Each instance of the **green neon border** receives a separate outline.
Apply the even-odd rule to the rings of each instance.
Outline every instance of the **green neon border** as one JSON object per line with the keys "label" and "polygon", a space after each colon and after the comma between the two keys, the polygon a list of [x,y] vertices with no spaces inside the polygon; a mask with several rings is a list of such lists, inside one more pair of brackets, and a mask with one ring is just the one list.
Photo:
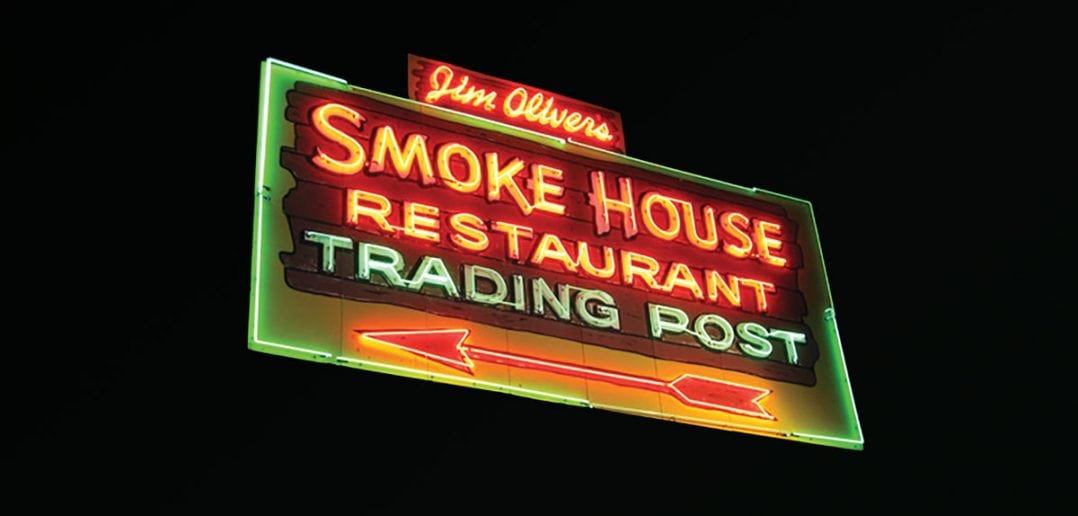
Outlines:
{"label": "green neon border", "polygon": [[[248,332],[248,344],[251,349],[311,361],[329,363],[402,376],[507,393],[537,399],[674,421],[679,421],[855,450],[863,449],[864,439],[834,313],[831,293],[814,213],[809,201],[761,189],[745,187],[648,162],[567,139],[559,138],[475,116],[417,102],[350,85],[343,79],[269,57],[262,63],[261,70],[256,168],[256,198],[253,222],[251,296]],[[267,141],[269,126],[270,83],[274,66],[305,76],[303,80],[361,94],[379,101],[449,121],[499,132],[586,157],[631,166],[699,184],[706,187],[752,195],[769,196],[804,205],[807,209],[812,223],[810,238],[815,243],[826,301],[825,318],[830,320],[841,371],[835,370],[847,387],[848,403],[847,412],[853,414],[856,430],[856,438],[778,431],[764,427],[670,415],[658,412],[594,403],[588,400],[506,385],[367,361],[260,339],[259,329],[263,224],[266,200],[265,178],[268,155]]]}

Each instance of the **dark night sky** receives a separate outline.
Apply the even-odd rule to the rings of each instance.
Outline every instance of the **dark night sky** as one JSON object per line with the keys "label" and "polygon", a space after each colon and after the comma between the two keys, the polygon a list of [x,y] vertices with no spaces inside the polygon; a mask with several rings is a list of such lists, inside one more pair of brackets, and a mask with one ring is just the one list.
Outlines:
{"label": "dark night sky", "polygon": [[[588,506],[716,513],[733,507],[778,510],[929,508],[928,499],[956,507],[1022,494],[1042,456],[1030,449],[1022,414],[1005,409],[1028,401],[1029,391],[995,384],[989,375],[1025,363],[1018,321],[1033,309],[1062,309],[1061,301],[1008,303],[1000,282],[1023,283],[1045,263],[1011,250],[1051,209],[1027,205],[1029,194],[988,178],[1004,172],[1038,185],[1021,148],[1028,67],[1023,16],[1007,7],[867,8],[781,7],[705,14],[683,10],[626,12],[627,21],[534,3],[531,17],[496,7],[479,16],[411,9],[406,22],[365,8],[228,15],[161,6],[136,13],[145,23],[120,22],[120,11],[33,15],[43,30],[37,43],[6,34],[4,47],[15,50],[23,92],[13,104],[29,117],[13,141],[46,190],[38,220],[62,231],[62,241],[21,240],[20,275],[41,275],[21,310],[32,330],[10,363],[22,372],[6,391],[16,491],[42,502],[96,503],[186,513],[230,507],[248,511],[308,503],[366,513],[457,507],[502,512],[541,508],[573,510],[580,496]],[[405,97],[405,63],[409,51],[621,110],[631,156],[716,178],[809,199],[814,203],[853,385],[867,439],[865,452],[850,452],[557,405],[264,355],[246,350],[251,221],[260,60],[271,56],[341,77],[360,86]],[[1072,201],[1072,192],[1062,187],[1038,195],[1040,207]],[[953,487],[956,478],[978,485],[977,493]],[[1048,221],[1045,233],[1066,234]]]}

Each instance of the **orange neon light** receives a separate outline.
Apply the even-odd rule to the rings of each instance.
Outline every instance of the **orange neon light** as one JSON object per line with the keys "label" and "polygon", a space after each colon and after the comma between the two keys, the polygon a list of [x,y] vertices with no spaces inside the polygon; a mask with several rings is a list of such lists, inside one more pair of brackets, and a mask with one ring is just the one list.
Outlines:
{"label": "orange neon light", "polygon": [[555,99],[552,95],[546,98],[542,92],[529,93],[524,87],[517,87],[507,95],[503,104],[503,113],[510,118],[516,118],[523,117],[526,121],[553,128],[562,127],[567,133],[574,134],[583,129],[586,136],[602,142],[607,142],[613,139],[608,126],[605,122],[597,122],[594,118],[566,108],[558,108],[554,106]]}
{"label": "orange neon light", "polygon": [[594,145],[624,153],[623,129],[619,114],[606,109],[533,87],[507,81],[452,65],[414,56],[409,56],[409,76],[417,78],[410,83],[409,95],[415,100],[473,114],[490,119],[562,138],[573,138]]}
{"label": "orange neon light", "polygon": [[672,293],[675,287],[679,287],[687,289],[696,299],[703,299],[704,297],[702,290],[696,278],[686,264],[678,262],[672,262],[667,272],[665,281],[660,288],[663,292]]}
{"label": "orange neon light", "polygon": [[739,279],[737,276],[729,275],[729,281],[723,278],[722,274],[713,270],[709,270],[705,272],[705,277],[708,299],[712,302],[717,302],[720,292],[725,300],[735,307],[741,307],[741,299],[739,287]]}
{"label": "orange neon light", "polygon": [[487,226],[480,217],[469,213],[461,212],[452,215],[448,218],[450,226],[454,232],[449,238],[454,244],[463,249],[474,252],[480,252],[486,250],[490,244],[489,238],[485,232]]}
{"label": "orange neon light", "polygon": [[569,272],[577,272],[577,265],[564,246],[560,238],[551,233],[544,233],[534,248],[531,262],[536,265],[540,265],[546,260],[554,260],[560,263],[563,269]]}
{"label": "orange neon light", "polygon": [[[673,200],[669,197],[653,192],[647,192],[641,200],[641,217],[644,225],[652,235],[665,240],[673,240],[677,237],[681,230],[681,221],[679,211]],[[652,210],[657,203],[666,213],[668,224],[667,228],[660,228],[654,219]]]}
{"label": "orange neon light", "polygon": [[608,198],[605,184],[605,173],[601,171],[592,171],[590,175],[591,185],[591,193],[589,193],[589,204],[594,207],[594,223],[596,234],[601,236],[610,232],[610,209],[622,213],[622,226],[624,235],[626,239],[632,238],[638,231],[631,179],[627,177],[618,178],[620,198],[614,199]]}
{"label": "orange neon light", "polygon": [[405,201],[404,204],[402,230],[406,235],[420,239],[436,242],[440,242],[440,235],[438,231],[440,227],[440,222],[438,218],[439,212],[439,208],[414,202]]}
{"label": "orange neon light", "polygon": [[773,283],[753,279],[739,278],[737,280],[738,285],[747,285],[755,291],[756,305],[758,311],[763,313],[768,311],[768,305],[766,293],[774,293],[777,291]]}
{"label": "orange neon light", "polygon": [[466,75],[461,76],[456,85],[452,86],[455,72],[449,67],[441,64],[430,74],[429,81],[431,90],[424,96],[425,101],[435,105],[439,99],[448,95],[451,100],[463,104],[470,104],[475,107],[481,107],[487,111],[491,111],[495,109],[494,103],[497,97],[497,92],[489,92],[484,89],[468,85],[471,78]]}
{"label": "orange neon light", "polygon": [[688,202],[682,202],[685,230],[685,235],[691,244],[701,249],[709,251],[716,249],[718,247],[719,239],[716,227],[714,208],[706,205],[703,208],[703,218],[705,229],[706,237],[701,237],[697,232],[695,216],[695,210],[692,204]]}
{"label": "orange neon light", "polygon": [[508,223],[500,221],[494,221],[490,229],[506,234],[507,244],[506,252],[509,259],[520,260],[520,247],[519,238],[531,238],[535,235],[533,229],[530,227]]}
{"label": "orange neon light", "polygon": [[408,178],[414,165],[418,165],[420,180],[424,185],[434,184],[435,180],[426,144],[427,136],[419,133],[407,135],[402,151],[392,126],[381,126],[376,129],[372,144],[371,161],[368,170],[372,172],[381,172],[385,170],[385,160],[387,152],[398,177],[402,179]]}
{"label": "orange neon light", "polygon": [[649,256],[635,252],[622,250],[621,255],[623,281],[625,285],[630,286],[634,285],[634,278],[640,277],[648,287],[654,290],[662,290],[655,277],[659,272],[659,265],[658,261]]}
{"label": "orange neon light", "polygon": [[530,215],[534,208],[524,195],[518,183],[514,179],[517,174],[524,170],[525,165],[523,161],[514,157],[503,167],[500,163],[498,154],[493,152],[485,155],[486,159],[488,176],[487,185],[487,201],[497,201],[502,199],[502,190],[506,190],[524,215]]}
{"label": "orange neon light", "polygon": [[545,211],[559,215],[564,215],[567,206],[549,200],[548,197],[561,197],[566,189],[560,185],[547,182],[551,180],[562,180],[564,173],[561,169],[539,164],[531,166],[532,171],[531,182],[534,195],[534,209]]}
{"label": "orange neon light", "polygon": [[608,383],[623,387],[652,391],[668,395],[689,406],[712,410],[719,410],[741,415],[770,420],[777,418],[760,405],[760,401],[773,392],[768,389],[686,373],[668,381],[658,378],[641,376],[565,362],[484,348],[466,342],[471,331],[464,329],[442,330],[382,331],[370,332],[356,329],[360,345],[375,344],[409,352],[469,375],[475,375],[476,362],[485,362]]}
{"label": "orange neon light", "polygon": [[592,262],[590,257],[589,244],[582,241],[577,241],[577,257],[576,261],[584,272],[588,275],[596,278],[605,279],[614,277],[616,270],[616,265],[613,248],[606,246],[601,246],[603,254],[603,264],[601,268],[597,268]]}
{"label": "orange neon light", "polygon": [[[395,227],[388,222],[387,218],[392,212],[392,207],[388,198],[381,195],[360,190],[350,189],[347,192],[346,212],[347,220],[351,225],[359,225],[360,216],[371,220],[383,231],[391,234],[395,232]],[[367,206],[361,203],[374,204],[375,208]]]}
{"label": "orange neon light", "polygon": [[[438,147],[437,154],[437,169],[442,180],[449,188],[462,193],[471,193],[477,191],[481,185],[482,175],[481,165],[477,156],[469,147],[458,143],[448,143]],[[451,167],[451,161],[453,157],[461,158],[465,163],[468,173],[465,179],[461,180],[454,176]]]}
{"label": "orange neon light", "polygon": [[767,264],[782,267],[787,263],[787,259],[782,257],[773,255],[771,250],[778,251],[782,248],[782,240],[768,237],[769,233],[780,237],[782,227],[778,224],[759,220],[754,221],[754,233],[760,261]]}
{"label": "orange neon light", "polygon": [[349,156],[341,160],[332,157],[325,153],[320,147],[316,147],[312,161],[322,169],[335,174],[346,175],[353,175],[357,173],[363,168],[366,158],[366,153],[361,144],[352,137],[330,124],[330,119],[334,117],[343,119],[350,123],[358,129],[362,129],[365,118],[355,110],[340,104],[328,103],[313,109],[311,117],[312,125],[319,134],[346,149]]}
{"label": "orange neon light", "polygon": [[739,258],[747,257],[751,253],[752,247],[752,241],[748,233],[744,232],[750,227],[750,222],[748,217],[738,212],[725,212],[720,217],[720,224],[725,233],[737,241],[741,245],[734,245],[728,242],[722,247],[726,253]]}

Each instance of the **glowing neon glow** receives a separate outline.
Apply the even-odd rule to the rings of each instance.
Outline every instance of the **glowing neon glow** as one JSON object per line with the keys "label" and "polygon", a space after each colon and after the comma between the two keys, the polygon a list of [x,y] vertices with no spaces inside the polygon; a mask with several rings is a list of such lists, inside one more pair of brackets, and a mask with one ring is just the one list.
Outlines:
{"label": "glowing neon glow", "polygon": [[777,291],[773,283],[758,280],[745,278],[733,278],[738,286],[745,285],[753,289],[755,293],[756,305],[757,311],[763,313],[768,312],[767,293],[773,293]]}
{"label": "glowing neon glow", "polygon": [[532,238],[534,235],[534,230],[530,227],[508,223],[500,221],[495,221],[491,226],[492,230],[504,233],[506,236],[507,248],[506,246],[507,258],[514,260],[521,260],[520,243],[520,238]]}
{"label": "glowing neon glow", "polygon": [[312,125],[318,133],[332,142],[344,147],[347,153],[347,157],[343,159],[333,158],[319,147],[315,149],[316,154],[311,160],[323,170],[342,175],[352,175],[357,173],[363,168],[366,158],[366,154],[362,145],[352,137],[330,123],[330,119],[334,117],[343,119],[359,130],[366,119],[356,111],[346,106],[334,103],[328,103],[315,108],[312,113]]}
{"label": "glowing neon glow", "polygon": [[607,234],[611,231],[610,216],[610,209],[622,214],[622,227],[624,236],[627,240],[637,234],[636,214],[631,179],[627,177],[618,178],[619,191],[620,197],[612,199],[608,195],[606,188],[606,174],[601,171],[594,171],[590,172],[591,191],[589,195],[589,203],[594,209],[594,222],[596,234],[600,236]]}
{"label": "glowing neon glow", "polygon": [[455,86],[451,86],[454,76],[453,70],[445,65],[439,65],[431,74],[429,78],[431,90],[425,97],[425,101],[429,103],[435,103],[447,94],[451,100],[464,104],[469,104],[490,111],[495,108],[494,103],[497,97],[497,92],[488,92],[483,89],[478,89],[474,86],[468,86],[471,77],[465,75],[460,78]]}
{"label": "glowing neon glow", "polygon": [[725,243],[723,248],[726,253],[739,258],[747,257],[751,253],[752,247],[752,241],[749,236],[745,231],[749,228],[749,218],[738,212],[725,212],[720,217],[720,224],[725,233],[737,241],[739,245],[735,245],[729,242]]}
{"label": "glowing neon glow", "polygon": [[452,65],[414,56],[409,56],[409,75],[412,81],[416,77],[415,90],[409,91],[412,98],[434,105],[474,114],[491,120],[506,122],[554,135],[579,137],[594,144],[624,152],[620,117],[617,113],[532,87],[506,81]]}
{"label": "glowing neon glow", "polygon": [[552,260],[558,262],[561,268],[568,272],[577,272],[577,265],[564,246],[560,238],[551,233],[545,233],[534,247],[533,255],[530,261],[537,265],[542,265],[545,260]]}
{"label": "glowing neon glow", "polygon": [[[864,442],[829,295],[818,244],[818,232],[808,203],[762,190],[747,189],[654,165],[575,141],[565,141],[468,115],[452,113],[436,106],[419,107],[407,102],[344,84],[343,80],[272,59],[263,62],[260,100],[259,100],[258,153],[255,191],[258,193],[254,211],[254,250],[252,252],[252,287],[249,325],[249,348],[284,356],[337,364],[381,372],[668,420],[755,433],[858,450]],[[341,347],[341,342],[327,341],[322,336],[334,334],[309,325],[313,319],[302,319],[313,306],[295,305],[292,299],[315,299],[309,295],[295,296],[296,287],[285,283],[281,264],[293,274],[286,256],[299,251],[309,270],[348,281],[350,274],[340,272],[349,260],[356,259],[358,268],[359,254],[368,255],[366,272],[377,280],[373,283],[386,289],[385,284],[402,289],[417,286],[432,297],[431,290],[444,297],[446,289],[432,283],[441,279],[452,285],[460,257],[453,258],[454,267],[443,270],[431,261],[423,274],[409,272],[406,279],[402,255],[400,271],[395,267],[391,247],[382,247],[386,253],[376,252],[376,247],[364,247],[365,243],[340,236],[347,235],[360,239],[370,238],[393,247],[393,241],[382,234],[404,236],[406,204],[414,199],[398,191],[407,185],[383,190],[380,177],[372,179],[370,188],[388,202],[365,200],[362,194],[355,199],[358,210],[349,211],[352,192],[340,189],[340,198],[332,201],[335,206],[342,206],[344,213],[338,214],[343,223],[361,230],[361,232],[337,231],[334,236],[332,219],[319,219],[314,225],[280,226],[285,220],[280,211],[289,201],[304,198],[290,193],[294,183],[288,172],[295,172],[284,160],[281,149],[289,149],[296,134],[290,124],[295,122],[298,130],[304,124],[303,120],[285,120],[286,109],[291,107],[285,92],[296,90],[319,97],[318,89],[303,89],[300,83],[340,92],[337,96],[320,97],[328,103],[343,102],[360,114],[379,113],[379,124],[387,111],[367,111],[370,102],[383,103],[415,113],[399,124],[391,119],[388,123],[400,134],[425,133],[423,118],[434,118],[442,121],[440,128],[452,127],[452,124],[471,127],[459,135],[445,140],[444,133],[427,133],[442,139],[425,142],[433,153],[430,160],[434,167],[435,178],[440,180],[447,193],[460,191],[452,186],[463,186],[466,191],[475,177],[464,153],[446,154],[454,182],[443,176],[438,153],[448,143],[457,143],[469,150],[485,165],[486,155],[479,155],[492,150],[502,154],[501,161],[508,165],[515,153],[508,148],[542,147],[538,154],[544,156],[542,164],[564,171],[564,196],[546,195],[546,200],[565,205],[574,220],[580,220],[581,207],[576,203],[588,194],[588,169],[573,168],[573,156],[587,158],[587,167],[604,168],[601,162],[614,162],[607,170],[617,170],[609,180],[631,177],[631,186],[648,191],[656,184],[669,197],[671,185],[699,186],[703,188],[690,190],[696,199],[717,199],[707,189],[723,190],[728,193],[711,206],[697,202],[691,211],[689,202],[680,204],[684,240],[679,239],[677,245],[689,244],[706,251],[716,222],[714,215],[719,212],[740,212],[748,223],[746,225],[739,218],[732,233],[729,228],[715,228],[716,249],[728,246],[748,250],[744,257],[751,257],[752,261],[730,269],[716,264],[717,271],[699,267],[705,262],[668,253],[677,253],[676,249],[667,250],[645,240],[633,241],[631,238],[612,247],[607,240],[579,241],[581,233],[574,227],[571,231],[556,231],[565,249],[572,252],[580,277],[599,278],[603,274],[622,279],[617,267],[622,263],[615,260],[624,247],[659,258],[661,276],[654,276],[664,287],[669,285],[672,273],[677,277],[684,275],[668,260],[681,258],[698,280],[706,282],[708,302],[732,306],[731,298],[742,300],[745,289],[756,301],[745,301],[754,313],[776,310],[776,314],[762,317],[773,351],[769,354],[769,360],[815,368],[815,374],[823,379],[816,387],[788,386],[783,381],[770,382],[767,387],[774,389],[782,424],[765,418],[723,419],[705,414],[709,411],[691,412],[691,405],[675,402],[653,410],[636,402],[648,399],[619,394],[617,403],[595,397],[601,390],[577,390],[571,383],[543,380],[544,387],[529,389],[519,384],[510,384],[496,375],[485,374],[484,363],[479,360],[475,375],[458,374],[460,371],[445,374],[428,368],[414,368],[393,362],[395,354],[372,360],[348,355],[353,351]],[[433,189],[413,198],[424,205],[438,208],[445,219],[441,229],[427,227],[418,221],[413,228],[431,232],[442,230],[446,243],[436,247],[446,253],[480,253],[494,247],[498,250],[482,259],[497,260],[509,254],[510,243],[505,231],[491,230],[498,216],[481,208],[465,208],[469,212],[462,213],[457,210],[465,206],[448,202],[442,205]],[[504,280],[507,295],[496,301],[501,310],[518,310],[515,305],[525,298],[538,299],[542,309],[531,308],[529,313],[546,312],[547,318],[579,325],[583,317],[573,311],[577,304],[587,304],[583,289],[561,281],[548,283],[541,276],[529,277],[525,283],[519,275],[500,270],[493,264],[488,270]],[[740,347],[744,344],[737,341],[738,331],[727,332],[723,324],[738,326],[736,312],[722,311],[723,316],[707,313],[707,307],[681,304],[694,317],[687,317],[686,331],[681,333],[694,336],[702,347],[717,353],[749,356]],[[355,157],[347,153],[347,149],[316,131],[311,117],[319,104],[303,104],[301,109],[288,112],[288,117],[301,116],[312,125],[307,136],[315,136],[307,148],[304,163],[318,174],[354,175],[362,171],[365,162],[354,174],[338,174],[314,162],[320,149],[329,157],[345,161]],[[804,332],[804,326],[791,319],[779,329],[767,323],[773,317],[789,317],[790,295],[799,295],[800,288],[765,272],[751,272],[757,266],[796,268],[800,286],[806,278],[814,292],[807,292],[807,306],[795,301],[792,306],[808,311],[803,317],[812,333]],[[533,224],[513,216],[508,221],[529,224],[521,233],[528,233],[522,243],[516,234],[518,261],[534,256],[535,247],[543,235],[556,227],[575,223],[567,217],[564,222],[553,223],[545,217]],[[333,127],[362,143],[360,152],[365,151],[369,159],[375,126],[368,118],[360,127],[338,117],[328,117]],[[535,165],[528,156],[538,155],[530,149],[520,156],[531,173],[526,181],[523,177],[514,177],[533,207],[533,212],[551,213],[537,208],[539,201],[535,190]],[[495,143],[469,147],[470,137],[483,131],[499,131],[503,137],[519,138],[523,143],[504,148]],[[619,374],[625,374],[618,363],[621,351],[606,356],[614,356],[614,360],[596,359],[586,341],[588,365]],[[512,351],[531,355],[533,349],[540,355],[545,353],[533,344],[525,344],[539,338],[529,335],[533,330],[510,332],[513,339],[520,339]],[[662,182],[654,183],[640,173],[660,173],[685,183]],[[741,203],[739,197],[754,198],[754,202],[778,205],[782,210],[758,210],[754,204]],[[655,221],[661,229],[669,226],[662,217],[664,209],[657,201],[654,207]],[[751,377],[733,370],[723,377],[752,385]],[[341,316],[355,317],[351,301],[341,298]],[[519,204],[506,184],[500,193],[503,202]],[[378,315],[362,317],[380,327],[393,327]],[[479,193],[487,176],[480,170],[479,187],[462,193],[485,195],[486,189]],[[518,282],[529,287],[527,297],[512,293]],[[615,292],[609,305],[625,307],[620,292]],[[416,313],[419,321],[444,318],[444,313],[432,313],[431,317]],[[492,335],[490,327],[474,321],[476,331]],[[345,184],[368,188],[362,185],[365,180],[357,176]],[[830,403],[821,411],[810,410],[810,403]],[[680,295],[692,292],[688,286],[670,289]],[[620,217],[613,217],[611,230],[618,233]],[[408,142],[402,138],[398,141],[403,158]],[[757,223],[761,214],[768,223],[779,227],[760,226]],[[322,188],[339,182],[314,180]],[[735,235],[739,229],[750,241],[747,244]],[[774,285],[782,284],[782,292],[774,297]],[[611,200],[619,200],[615,186],[605,185],[614,191]],[[787,412],[786,407],[803,407],[796,413]],[[432,219],[421,208],[414,214]],[[480,292],[490,293],[490,283],[486,283]],[[797,232],[790,231],[785,221],[791,221]],[[407,249],[410,264],[414,246]],[[607,284],[623,285],[621,281],[607,281]],[[348,252],[349,243],[360,247]],[[586,213],[584,220],[592,221],[591,213]],[[400,310],[386,303],[387,310]],[[560,338],[543,336],[558,343]],[[467,286],[460,283],[461,295]],[[811,354],[804,352],[819,345]],[[482,306],[472,306],[473,309],[488,309]],[[750,276],[741,282],[741,274]],[[786,260],[780,267],[775,261]],[[564,166],[568,155],[570,166]],[[674,339],[684,345],[685,339]],[[572,366],[575,359],[565,361]],[[677,380],[676,375],[664,377]],[[598,325],[584,323],[596,329]],[[634,366],[634,371],[646,370]],[[466,261],[459,266],[469,267]]]}
{"label": "glowing neon glow", "polygon": [[714,208],[705,205],[703,208],[703,219],[705,227],[705,237],[701,237],[697,231],[695,215],[695,211],[692,204],[687,202],[681,202],[683,212],[686,237],[691,244],[701,249],[709,251],[716,249],[718,247],[719,239],[716,227]]}
{"label": "glowing neon glow", "polygon": [[407,351],[468,374],[473,375],[477,361],[535,370],[667,394],[692,407],[721,411],[768,420],[777,419],[760,405],[760,401],[769,394],[770,390],[738,383],[718,380],[692,374],[683,374],[671,381],[662,380],[534,357],[482,348],[464,344],[470,332],[464,329],[455,330],[371,331],[354,330],[360,337],[360,344],[373,342]]}
{"label": "glowing neon glow", "polygon": [[405,202],[402,229],[405,234],[412,237],[435,242],[440,242],[440,234],[438,231],[440,227],[439,214],[439,208],[414,202]]}
{"label": "glowing neon glow", "polygon": [[591,262],[591,253],[589,244],[580,240],[577,244],[577,257],[576,261],[584,272],[589,276],[602,279],[606,279],[614,277],[616,270],[616,265],[613,248],[605,246],[600,246],[603,253],[603,266],[597,267]]}
{"label": "glowing neon glow", "polygon": [[649,256],[631,251],[622,251],[621,254],[623,281],[625,285],[633,285],[635,278],[639,277],[648,288],[655,290],[663,290],[654,277],[659,273],[659,265],[658,261]]}
{"label": "glowing neon glow", "polygon": [[[641,215],[644,225],[652,235],[665,240],[675,240],[681,231],[681,221],[678,209],[672,198],[654,192],[647,192],[641,200]],[[658,224],[654,219],[653,208],[657,205],[665,211],[667,220],[667,228],[660,228]]]}
{"label": "glowing neon glow", "polygon": [[490,240],[485,231],[486,225],[482,219],[473,214],[463,212],[454,214],[449,217],[449,223],[454,232],[449,238],[452,242],[463,249],[473,252],[481,252],[487,249],[490,245]]}
{"label": "glowing neon glow", "polygon": [[781,225],[760,220],[754,221],[754,234],[759,255],[760,260],[765,263],[783,268],[787,262],[786,258],[773,255],[772,251],[780,251],[782,246],[782,241],[778,239],[772,238],[768,235],[781,235]]}
{"label": "glowing neon glow", "polygon": [[498,153],[487,153],[486,158],[488,176],[487,185],[487,200],[492,201],[502,200],[502,190],[507,191],[510,196],[524,215],[530,215],[534,208],[529,202],[521,190],[520,186],[514,179],[517,174],[524,170],[524,162],[517,158],[513,158],[504,166],[500,165]]}
{"label": "glowing neon glow", "polygon": [[534,209],[549,212],[558,215],[563,215],[566,209],[565,205],[551,201],[548,197],[560,197],[564,194],[565,188],[561,185],[549,183],[550,180],[562,180],[564,172],[560,169],[539,164],[532,165],[532,175],[531,179],[534,192]]}
{"label": "glowing neon glow", "polygon": [[[463,193],[469,193],[477,191],[481,185],[482,173],[479,159],[469,147],[458,143],[449,143],[440,146],[437,151],[438,172],[445,185],[454,190]],[[451,160],[454,156],[460,158],[465,162],[468,174],[465,179],[461,180],[454,176],[451,167]]]}
{"label": "glowing neon glow", "polygon": [[696,278],[686,264],[678,262],[672,262],[667,272],[666,278],[660,290],[668,293],[673,292],[674,288],[680,287],[689,291],[695,299],[703,299],[704,297],[702,290]]}
{"label": "glowing neon glow", "polygon": [[422,134],[411,134],[406,137],[403,151],[399,145],[397,137],[391,126],[381,126],[376,129],[372,145],[371,160],[368,170],[373,173],[385,171],[385,161],[387,153],[398,177],[404,179],[409,177],[414,166],[418,168],[421,183],[425,185],[435,184],[435,179],[426,144],[427,136]]}
{"label": "glowing neon glow", "polygon": [[741,307],[741,302],[739,284],[739,280],[736,276],[730,275],[728,282],[719,272],[712,270],[705,271],[705,279],[708,299],[712,302],[718,302],[720,292],[724,299],[734,307]]}
{"label": "glowing neon glow", "polygon": [[544,97],[544,93],[538,92],[529,94],[528,90],[522,87],[516,87],[506,97],[503,106],[503,113],[510,118],[524,117],[525,120],[554,128],[562,126],[565,131],[571,134],[584,130],[584,135],[602,142],[608,142],[614,138],[606,122],[598,122],[592,117],[564,108],[560,109],[555,106],[555,100],[554,96]]}
{"label": "glowing neon glow", "polygon": [[[349,224],[359,225],[361,218],[372,221],[383,231],[391,234],[395,232],[396,228],[388,222],[387,218],[392,212],[392,207],[388,198],[381,195],[360,190],[349,189],[347,193],[346,212],[346,219]],[[376,206],[370,208],[369,203]]]}

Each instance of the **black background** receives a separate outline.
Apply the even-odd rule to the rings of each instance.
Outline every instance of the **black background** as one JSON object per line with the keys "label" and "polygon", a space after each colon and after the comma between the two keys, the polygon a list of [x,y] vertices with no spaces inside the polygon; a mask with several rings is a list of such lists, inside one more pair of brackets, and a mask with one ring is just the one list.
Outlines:
{"label": "black background", "polygon": [[[340,507],[353,512],[566,510],[581,507],[717,513],[737,508],[763,512],[961,508],[1016,496],[1029,504],[1043,501],[1040,465],[1064,459],[1031,447],[1068,407],[1037,404],[1052,380],[1020,385],[1008,371],[1042,367],[1034,346],[1062,346],[1074,338],[1039,339],[1020,325],[1068,305],[1033,294],[1041,278],[1052,275],[1070,235],[1051,211],[1074,198],[1066,182],[1044,189],[1023,145],[1032,71],[1026,18],[1006,5],[889,8],[788,6],[703,13],[666,4],[601,12],[543,4],[384,9],[295,4],[288,11],[257,7],[235,14],[166,6],[125,10],[64,10],[26,15],[37,37],[3,36],[17,66],[7,104],[21,114],[9,177],[32,177],[41,183],[22,191],[7,231],[16,238],[12,281],[31,282],[10,323],[30,330],[8,342],[11,386],[5,390],[12,491],[41,503],[103,504],[148,512]],[[270,56],[338,76],[363,87],[403,96],[408,51],[620,110],[631,156],[724,180],[810,199],[814,204],[853,386],[867,442],[860,453],[600,412],[264,355],[246,350],[259,62]]]}

